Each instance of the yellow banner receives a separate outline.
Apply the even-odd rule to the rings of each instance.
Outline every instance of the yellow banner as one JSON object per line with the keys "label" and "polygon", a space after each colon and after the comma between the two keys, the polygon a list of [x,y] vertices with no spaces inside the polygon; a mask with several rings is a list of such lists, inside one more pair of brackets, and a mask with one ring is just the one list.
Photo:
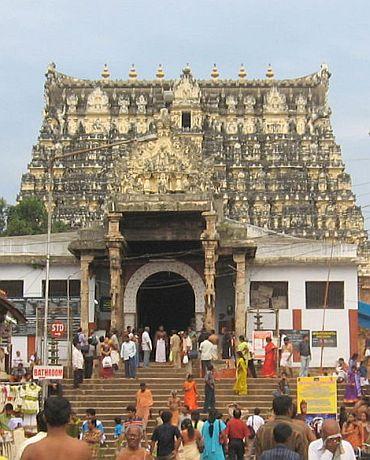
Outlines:
{"label": "yellow banner", "polygon": [[302,400],[307,401],[308,414],[337,414],[337,383],[335,377],[325,376],[317,377],[301,377],[297,378],[297,397],[298,411]]}

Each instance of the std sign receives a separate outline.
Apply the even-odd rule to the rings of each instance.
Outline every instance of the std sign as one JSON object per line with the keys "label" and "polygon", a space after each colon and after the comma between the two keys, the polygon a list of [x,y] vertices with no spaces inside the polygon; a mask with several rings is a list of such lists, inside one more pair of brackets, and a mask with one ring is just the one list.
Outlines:
{"label": "std sign", "polygon": [[65,336],[66,332],[66,324],[60,321],[56,321],[51,324],[51,336],[54,338],[60,338]]}

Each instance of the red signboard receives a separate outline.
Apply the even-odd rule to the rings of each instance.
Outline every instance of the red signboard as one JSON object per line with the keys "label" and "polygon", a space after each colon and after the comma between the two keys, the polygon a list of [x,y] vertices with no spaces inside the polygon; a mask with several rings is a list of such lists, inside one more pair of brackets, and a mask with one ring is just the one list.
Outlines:
{"label": "red signboard", "polygon": [[51,324],[51,336],[54,338],[60,338],[65,336],[66,332],[66,324],[60,321],[56,321]]}

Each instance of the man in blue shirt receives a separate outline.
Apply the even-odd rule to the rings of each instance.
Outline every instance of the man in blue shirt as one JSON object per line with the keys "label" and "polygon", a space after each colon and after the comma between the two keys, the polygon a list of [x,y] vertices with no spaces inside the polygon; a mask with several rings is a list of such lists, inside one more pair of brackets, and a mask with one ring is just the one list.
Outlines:
{"label": "man in blue shirt", "polygon": [[88,431],[88,421],[91,420],[96,420],[96,428],[100,431],[103,433],[101,440],[102,445],[104,443],[106,438],[104,432],[104,427],[101,421],[96,419],[96,413],[95,409],[91,408],[87,408],[89,409],[86,409],[86,420],[83,422],[81,430],[81,440],[83,435],[83,434]]}
{"label": "man in blue shirt", "polygon": [[298,453],[291,450],[286,445],[293,432],[291,427],[287,424],[283,423],[279,423],[274,427],[273,432],[274,441],[276,442],[276,446],[272,449],[263,452],[261,456],[261,460],[300,460],[301,457]]}

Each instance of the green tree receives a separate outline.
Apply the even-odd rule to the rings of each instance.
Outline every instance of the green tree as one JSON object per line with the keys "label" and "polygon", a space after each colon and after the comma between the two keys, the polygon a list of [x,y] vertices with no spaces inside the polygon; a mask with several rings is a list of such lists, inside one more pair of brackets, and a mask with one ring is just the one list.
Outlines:
{"label": "green tree", "polygon": [[[6,235],[10,236],[27,235],[39,234],[47,232],[47,213],[43,202],[39,199],[35,197],[27,197],[15,205],[8,208],[8,217]],[[52,227],[52,232],[59,233],[57,232],[69,231],[69,226],[59,221],[54,221]]]}

